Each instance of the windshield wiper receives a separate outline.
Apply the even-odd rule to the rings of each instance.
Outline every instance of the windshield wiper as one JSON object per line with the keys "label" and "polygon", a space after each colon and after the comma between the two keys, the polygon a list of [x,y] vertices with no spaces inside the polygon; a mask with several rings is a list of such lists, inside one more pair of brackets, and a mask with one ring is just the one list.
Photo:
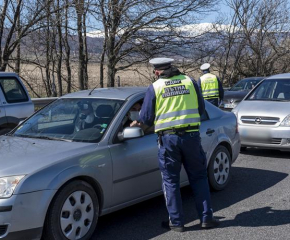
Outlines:
{"label": "windshield wiper", "polygon": [[290,101],[290,100],[280,99],[247,99],[245,100],[256,101],[277,101],[286,102]]}
{"label": "windshield wiper", "polygon": [[270,101],[277,101],[286,102],[290,101],[290,100],[284,99],[270,99]]}
{"label": "windshield wiper", "polygon": [[60,138],[51,137],[45,136],[33,136],[33,137],[41,139],[50,140],[57,140],[61,141],[72,142],[72,140]]}
{"label": "windshield wiper", "polygon": [[15,136],[27,138],[35,138],[49,140],[55,140],[68,142],[72,142],[72,140],[60,138],[50,137],[46,136],[42,136],[26,135],[19,134],[17,135],[13,135]]}

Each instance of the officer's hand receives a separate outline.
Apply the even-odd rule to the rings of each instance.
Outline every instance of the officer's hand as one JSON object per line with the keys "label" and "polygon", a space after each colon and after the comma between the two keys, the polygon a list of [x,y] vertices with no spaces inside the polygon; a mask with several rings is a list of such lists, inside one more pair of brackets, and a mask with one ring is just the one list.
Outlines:
{"label": "officer's hand", "polygon": [[141,126],[141,122],[140,124],[139,122],[135,120],[136,121],[133,121],[130,125],[130,127],[135,127],[136,126],[140,127]]}

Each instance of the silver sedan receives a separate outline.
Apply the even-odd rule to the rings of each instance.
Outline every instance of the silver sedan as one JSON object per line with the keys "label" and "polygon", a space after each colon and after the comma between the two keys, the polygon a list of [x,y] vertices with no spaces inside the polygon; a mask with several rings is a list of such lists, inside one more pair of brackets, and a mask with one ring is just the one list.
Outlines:
{"label": "silver sedan", "polygon": [[286,74],[281,74],[272,76],[261,81],[246,97],[233,111],[237,115],[239,126],[239,130],[241,137],[242,151],[247,147],[256,147],[274,149],[290,151],[290,113],[289,109],[290,103],[290,73]]}
{"label": "silver sedan", "polygon": [[[161,177],[158,166],[156,135],[152,129],[128,128],[129,123],[128,112],[135,103],[142,104],[146,88],[119,88],[117,89],[99,89],[92,91],[83,91],[66,95],[37,112],[8,135],[0,137],[0,238],[9,239],[33,239],[42,237],[49,240],[75,239],[88,240],[95,229],[98,217],[161,194]],[[202,144],[208,160],[208,176],[211,187],[216,190],[222,190],[229,183],[231,172],[231,165],[237,158],[240,148],[239,134],[235,115],[229,112],[225,112],[206,102],[206,114],[202,117],[201,132]],[[182,170],[181,179],[181,186],[187,185],[188,181],[184,170]]]}

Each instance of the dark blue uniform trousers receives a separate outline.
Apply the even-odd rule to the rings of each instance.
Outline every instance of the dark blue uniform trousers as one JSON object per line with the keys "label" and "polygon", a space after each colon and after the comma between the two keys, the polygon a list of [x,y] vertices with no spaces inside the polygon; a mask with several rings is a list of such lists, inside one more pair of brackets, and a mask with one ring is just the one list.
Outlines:
{"label": "dark blue uniform trousers", "polygon": [[213,98],[211,99],[207,99],[208,103],[209,102],[217,107],[219,106],[219,98]]}
{"label": "dark blue uniform trousers", "polygon": [[200,136],[199,132],[189,132],[182,135],[168,134],[161,136],[162,140],[159,144],[159,150],[158,154],[159,160],[159,167],[161,171],[163,183],[163,190],[171,223],[175,226],[184,226],[184,219],[180,189],[180,174],[182,163],[186,171],[191,187],[193,191],[197,210],[199,217],[202,222],[206,222],[212,220],[213,214],[210,198],[210,194],[207,176],[207,162],[205,154],[201,146]]}

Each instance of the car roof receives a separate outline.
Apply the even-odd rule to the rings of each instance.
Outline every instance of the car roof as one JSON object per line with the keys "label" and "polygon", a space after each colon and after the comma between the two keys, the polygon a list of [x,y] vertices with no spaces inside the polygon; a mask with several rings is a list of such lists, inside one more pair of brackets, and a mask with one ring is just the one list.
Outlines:
{"label": "car roof", "polygon": [[239,81],[243,81],[256,80],[261,80],[267,77],[247,77],[242,79]]}
{"label": "car roof", "polygon": [[[67,94],[61,97],[62,98],[95,98],[110,99],[114,99],[125,100],[131,96],[137,94],[145,93],[147,89],[146,87],[121,87],[117,88],[97,88],[93,90],[85,90]],[[92,93],[89,95],[90,91]]]}
{"label": "car roof", "polygon": [[279,74],[268,77],[267,79],[290,79],[290,73],[286,73],[282,74]]}
{"label": "car roof", "polygon": [[12,72],[4,72],[0,71],[0,77],[6,77],[17,76],[18,78],[18,75],[16,73]]}

